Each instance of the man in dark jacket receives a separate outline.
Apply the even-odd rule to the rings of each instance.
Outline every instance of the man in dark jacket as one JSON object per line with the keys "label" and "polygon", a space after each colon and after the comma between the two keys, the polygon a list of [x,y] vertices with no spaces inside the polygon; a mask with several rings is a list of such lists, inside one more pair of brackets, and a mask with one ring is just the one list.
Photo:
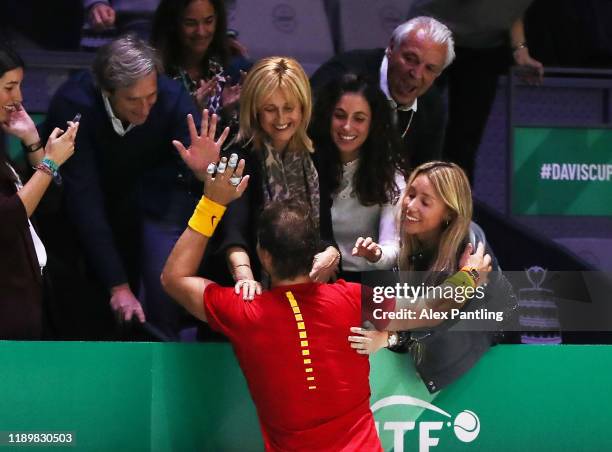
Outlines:
{"label": "man in dark jacket", "polygon": [[[45,126],[47,132],[73,118],[77,113],[81,113],[81,133],[76,143],[79,155],[61,169],[65,181],[64,206],[95,280],[109,298],[111,307],[120,320],[129,321],[134,317],[143,323],[146,319],[170,337],[176,336],[179,315],[174,304],[165,295],[159,283],[162,266],[196,201],[190,194],[187,182],[191,173],[181,160],[172,144],[173,139],[190,141],[186,119],[188,114],[197,115],[193,101],[181,85],[159,74],[159,64],[154,50],[137,38],[125,37],[116,40],[98,50],[93,66],[93,73],[79,73],[62,85],[51,101]],[[93,293],[83,293],[79,296],[88,300],[93,298]]]}
{"label": "man in dark jacket", "polygon": [[402,157],[406,169],[427,161],[439,159],[442,153],[442,146],[444,135],[444,111],[440,95],[432,86],[433,82],[454,59],[454,44],[451,32],[447,27],[433,18],[425,17],[417,17],[398,26],[394,31],[386,49],[355,50],[338,55],[322,65],[310,79],[316,96],[317,89],[349,72],[369,78],[378,83],[394,111],[396,127],[404,145]]}

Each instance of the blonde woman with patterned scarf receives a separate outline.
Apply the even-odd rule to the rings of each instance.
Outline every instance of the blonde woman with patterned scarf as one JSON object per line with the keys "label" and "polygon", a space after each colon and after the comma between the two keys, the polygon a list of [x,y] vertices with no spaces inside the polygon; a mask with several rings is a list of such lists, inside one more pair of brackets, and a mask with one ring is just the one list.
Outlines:
{"label": "blonde woman with patterned scarf", "polygon": [[287,57],[269,57],[258,61],[250,71],[244,83],[240,100],[240,129],[236,138],[224,154],[236,153],[246,161],[245,173],[251,175],[250,183],[244,195],[237,201],[229,206],[224,223],[222,239],[217,252],[224,252],[238,291],[242,290],[245,299],[252,299],[255,293],[261,292],[261,286],[254,279],[259,276],[259,266],[255,252],[256,243],[255,234],[258,216],[262,209],[273,201],[292,199],[300,201],[310,207],[310,213],[320,227],[322,243],[329,243],[315,258],[310,276],[314,281],[327,282],[337,271],[340,258],[337,248],[331,245],[331,218],[328,211],[321,215],[320,204],[321,195],[318,175],[311,158],[313,146],[307,132],[312,110],[311,90],[307,76],[297,61]]}

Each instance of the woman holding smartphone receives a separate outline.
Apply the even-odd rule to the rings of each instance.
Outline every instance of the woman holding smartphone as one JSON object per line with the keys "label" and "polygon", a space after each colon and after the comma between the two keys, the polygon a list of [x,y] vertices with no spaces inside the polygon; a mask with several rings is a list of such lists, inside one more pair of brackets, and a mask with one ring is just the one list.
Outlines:
{"label": "woman holding smartphone", "polygon": [[26,153],[28,162],[35,170],[28,181],[23,183],[4,152],[0,153],[0,339],[38,339],[42,336],[43,314],[42,302],[43,296],[43,272],[47,258],[45,248],[30,221],[31,217],[52,180],[59,178],[58,169],[74,153],[74,142],[79,123],[70,122],[66,132],[58,128],[54,129],[45,146],[41,143],[36,127],[22,105],[21,85],[24,74],[24,62],[12,49],[0,43],[0,124],[4,133],[14,136],[21,140]]}

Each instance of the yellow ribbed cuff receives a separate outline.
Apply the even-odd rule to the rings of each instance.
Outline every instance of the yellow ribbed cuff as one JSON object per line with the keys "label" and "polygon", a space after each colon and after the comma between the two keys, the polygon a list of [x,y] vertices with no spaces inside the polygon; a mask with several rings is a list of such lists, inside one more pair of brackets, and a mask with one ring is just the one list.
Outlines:
{"label": "yellow ribbed cuff", "polygon": [[211,237],[213,234],[226,209],[226,207],[215,202],[203,196],[202,197],[188,223],[189,227],[207,237]]}

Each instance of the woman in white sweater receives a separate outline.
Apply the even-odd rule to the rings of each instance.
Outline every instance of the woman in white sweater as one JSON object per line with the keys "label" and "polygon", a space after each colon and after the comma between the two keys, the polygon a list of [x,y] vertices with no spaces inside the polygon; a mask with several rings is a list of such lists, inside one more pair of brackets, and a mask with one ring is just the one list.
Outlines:
{"label": "woman in white sweater", "polygon": [[392,125],[389,106],[383,94],[376,85],[349,73],[340,80],[333,82],[318,93],[314,111],[311,132],[315,147],[315,156],[321,185],[326,184],[326,189],[322,188],[321,193],[330,193],[329,199],[321,199],[321,209],[330,208],[334,237],[342,258],[340,276],[348,280],[359,281],[363,271],[392,269],[396,264],[399,248],[399,236],[397,224],[397,202],[405,184],[404,175],[399,171],[397,145],[391,137],[397,136],[391,129]]}

